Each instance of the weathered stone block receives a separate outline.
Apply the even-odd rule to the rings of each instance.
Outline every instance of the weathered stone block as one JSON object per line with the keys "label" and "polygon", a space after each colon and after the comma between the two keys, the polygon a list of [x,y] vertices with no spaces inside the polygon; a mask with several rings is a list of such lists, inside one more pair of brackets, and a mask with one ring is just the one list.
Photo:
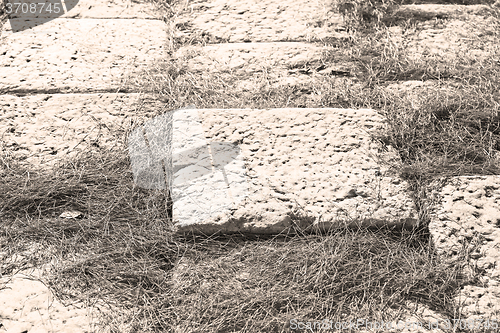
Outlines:
{"label": "weathered stone block", "polygon": [[276,42],[272,43],[235,43],[219,44],[203,46],[186,46],[179,49],[174,55],[175,58],[181,59],[185,59],[190,71],[194,72],[229,73],[236,76],[246,76],[261,72],[266,72],[287,71],[296,69],[320,66],[323,54],[329,48],[308,43],[296,42]]}
{"label": "weathered stone block", "polygon": [[496,318],[500,312],[500,266],[500,176],[463,176],[450,178],[443,187],[436,194],[438,201],[432,214],[429,229],[434,245],[443,258],[454,260],[465,251],[471,261],[466,264],[476,267],[480,271],[484,272],[482,287],[476,286],[466,286],[457,298],[457,302],[462,302],[465,306],[463,312],[467,319]]}
{"label": "weathered stone block", "polygon": [[[326,229],[340,224],[359,225],[414,225],[417,221],[417,214],[404,182],[390,172],[386,162],[398,162],[397,154],[371,139],[370,134],[383,128],[385,122],[374,110],[305,109],[238,110],[189,110],[191,123],[184,121],[182,135],[187,137],[191,128],[195,137],[201,137],[202,130],[209,146],[211,159],[210,165],[206,154],[193,155],[195,161],[174,173],[173,190],[183,194],[183,201],[179,195],[174,202],[174,219],[180,232],[238,232],[277,233],[293,226],[292,215],[298,211],[311,218],[300,227]],[[175,131],[172,141],[179,144],[173,150],[173,154],[186,150],[194,151],[193,146],[176,139]],[[227,160],[219,163],[216,156],[221,146],[231,151],[230,143],[235,149],[224,156]],[[197,211],[198,202],[202,209]]]}
{"label": "weathered stone block", "polygon": [[238,42],[308,41],[330,38],[341,35],[335,30],[342,22],[340,15],[331,11],[331,2],[325,1],[310,2],[305,5],[302,1],[290,0],[285,5],[269,0],[242,0],[235,3],[229,3],[223,0],[213,1],[194,4],[176,17],[176,24],[181,27],[178,37],[189,37],[201,33],[206,36],[210,36],[215,40],[233,43]]}
{"label": "weathered stone block", "polygon": [[154,18],[159,19],[161,15],[160,11],[150,2],[142,1],[105,0],[107,1],[97,0],[79,0],[77,5],[63,16],[65,18],[96,18],[105,19],[109,18],[126,19],[150,19]]}
{"label": "weathered stone block", "polygon": [[103,149],[111,148],[125,143],[125,134],[129,129],[133,122],[142,121],[141,117],[151,117],[161,111],[163,105],[150,95],[138,94],[104,94],[56,94],[52,95],[40,94],[23,96],[5,95],[0,95],[0,142],[2,150],[8,150],[17,160],[28,164],[48,166],[57,161],[65,158],[72,157],[82,150]]}
{"label": "weathered stone block", "polygon": [[59,18],[45,24],[17,33],[13,33],[8,22],[2,34],[3,39],[0,45],[0,90],[14,93],[35,91],[48,93],[67,92],[114,92],[130,87],[129,79],[145,70],[154,61],[162,58],[166,37],[165,24],[159,20],[144,20],[136,19],[124,20],[90,19],[80,20]]}

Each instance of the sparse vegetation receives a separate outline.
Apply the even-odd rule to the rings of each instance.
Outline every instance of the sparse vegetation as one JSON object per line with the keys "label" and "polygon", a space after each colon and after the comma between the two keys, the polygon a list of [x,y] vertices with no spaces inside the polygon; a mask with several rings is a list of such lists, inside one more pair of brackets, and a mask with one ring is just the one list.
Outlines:
{"label": "sparse vegetation", "polygon": [[[358,230],[339,228],[325,234],[285,234],[274,236],[243,235],[182,238],[171,233],[163,194],[134,188],[126,154],[115,153],[101,156],[89,156],[58,167],[53,174],[33,173],[27,178],[26,170],[5,161],[2,177],[2,248],[8,251],[3,258],[2,274],[9,274],[18,269],[40,265],[56,258],[59,263],[45,281],[67,302],[77,299],[87,302],[97,299],[104,300],[110,306],[121,308],[125,317],[109,319],[116,321],[125,320],[127,328],[142,332],[168,332],[178,330],[182,332],[221,332],[225,331],[280,332],[289,330],[290,319],[307,320],[326,318],[335,321],[364,318],[381,321],[389,321],[408,311],[408,304],[419,303],[450,317],[456,311],[451,297],[462,285],[472,282],[475,277],[465,275],[461,264],[445,262],[436,256],[424,231]],[[82,220],[56,218],[55,213],[65,209],[77,209],[85,214]],[[8,260],[14,253],[31,253],[18,262]],[[308,218],[297,214],[296,219]]]}
{"label": "sparse vegetation", "polygon": [[[376,139],[397,149],[403,163],[398,166],[401,177],[410,181],[420,214],[423,229],[410,231],[337,229],[325,234],[303,234],[296,230],[273,237],[242,235],[181,238],[172,234],[168,219],[168,203],[164,192],[144,190],[134,187],[126,151],[102,152],[63,163],[52,171],[30,170],[19,164],[5,152],[0,161],[0,255],[1,275],[32,265],[36,266],[56,258],[59,263],[46,281],[63,299],[100,299],[123,310],[110,314],[109,323],[124,321],[130,332],[290,332],[289,320],[310,321],[326,318],[335,321],[363,318],[388,321],[406,318],[414,304],[423,304],[447,319],[460,318],[460,307],[452,299],[463,285],[477,283],[478,272],[465,270],[467,250],[461,254],[458,261],[448,262],[436,255],[425,229],[428,218],[428,183],[440,177],[476,174],[499,174],[500,128],[500,60],[498,14],[492,7],[492,29],[470,39],[467,44],[443,57],[419,49],[419,57],[415,57],[415,33],[422,29],[418,22],[399,22],[400,40],[382,21],[390,15],[395,2],[342,1],[334,8],[344,8],[353,28],[348,39],[331,41],[336,47],[334,52],[325,55],[325,63],[343,59],[351,68],[351,77],[320,77],[294,86],[281,84],[279,79],[265,75],[244,78],[221,74],[193,74],[186,71],[182,63],[157,64],[142,80],[151,86],[171,109],[193,104],[200,108],[346,107],[378,109],[388,119],[388,132]],[[57,218],[63,209],[77,209],[84,213],[83,220]],[[238,80],[249,80],[254,88],[249,90],[234,89]],[[13,261],[12,255],[30,249],[30,256]],[[412,86],[402,85],[407,81],[414,81]],[[436,26],[445,23],[435,19]],[[309,217],[298,214],[297,219]]]}

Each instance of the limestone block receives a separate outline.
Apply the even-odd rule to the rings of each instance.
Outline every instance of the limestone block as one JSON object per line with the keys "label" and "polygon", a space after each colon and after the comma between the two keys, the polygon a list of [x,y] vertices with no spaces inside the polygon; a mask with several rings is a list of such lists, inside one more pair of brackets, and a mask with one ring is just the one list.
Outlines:
{"label": "limestone block", "polygon": [[[314,223],[305,222],[304,228],[330,228],[340,224],[361,225],[415,225],[417,217],[414,205],[408,194],[405,183],[390,172],[387,162],[398,161],[397,153],[370,139],[370,134],[383,128],[385,120],[372,110],[308,109],[237,110],[222,110],[206,109],[197,111],[207,141],[234,145],[239,147],[241,154],[236,150],[222,164],[231,161],[222,169],[228,176],[228,181],[223,181],[217,169],[205,181],[201,176],[181,190],[200,201],[220,195],[217,205],[224,206],[223,202],[231,200],[222,194],[223,182],[228,186],[230,194],[235,198],[235,192],[243,194],[207,219],[203,216],[177,221],[178,232],[242,232],[271,233],[280,232],[292,226],[292,215],[298,211],[309,217]],[[193,171],[201,175],[208,175],[208,162],[202,165],[197,164]],[[179,200],[177,205],[179,212],[192,206],[192,202],[183,205]],[[193,124],[195,134],[200,133],[199,124]],[[217,166],[216,158],[212,158],[212,167]],[[212,146],[212,157],[216,149]]]}
{"label": "limestone block", "polygon": [[[258,91],[265,87],[265,89],[289,90],[292,94],[300,94],[304,100],[304,105],[318,105],[322,96],[313,87],[324,85],[345,84],[345,78],[358,73],[357,65],[351,60],[346,58],[342,51],[329,46],[302,42],[264,42],[260,43],[227,43],[203,45],[187,45],[180,48],[173,54],[172,60],[178,68],[182,68],[186,79],[192,75],[206,77],[207,72],[224,82],[233,82],[232,91],[237,94]],[[331,57],[343,60],[327,65],[324,61],[327,54]]]}
{"label": "limestone block", "polygon": [[190,38],[199,35],[211,36],[213,40],[233,43],[242,42],[267,42],[290,41],[311,41],[331,38],[340,34],[334,29],[342,23],[341,16],[331,11],[331,2],[325,1],[308,2],[305,6],[303,1],[294,0],[288,1],[286,5],[269,0],[245,0],[233,2],[222,0],[207,2],[197,3],[187,7],[184,13],[178,15],[175,24],[181,28],[176,38]]}
{"label": "limestone block", "polygon": [[[36,18],[49,20],[41,20],[40,23],[47,22],[51,19],[60,17],[65,18],[97,18],[104,19],[108,18],[121,19],[159,19],[161,15],[160,11],[155,8],[153,4],[143,1],[135,1],[113,0],[102,1],[92,0],[66,0],[63,2],[60,0],[21,0],[9,0],[14,9],[9,15],[10,20],[20,18],[24,20],[28,19],[31,20]],[[32,3],[38,5],[35,7],[31,6],[31,10],[23,10],[19,8],[23,3],[27,4],[29,9]],[[50,8],[47,4],[51,4]]]}
{"label": "limestone block", "polygon": [[[154,7],[152,3],[144,1],[135,1],[113,0],[102,1],[96,0],[79,0],[76,6],[67,12],[63,17],[66,18],[99,18],[103,19],[108,18],[131,19],[160,19],[160,11]],[[65,1],[67,4],[68,0]]]}
{"label": "limestone block", "polygon": [[3,39],[0,45],[0,90],[11,92],[28,92],[33,91],[50,93],[65,92],[115,92],[130,89],[130,84],[127,80],[133,75],[138,75],[147,68],[148,64],[163,57],[166,34],[163,21],[132,19],[127,20],[89,19],[81,20],[58,18],[47,23],[21,32],[13,33],[8,22],[4,27],[8,28],[1,34]]}
{"label": "limestone block", "polygon": [[209,71],[212,73],[229,73],[236,76],[245,76],[261,72],[269,73],[279,71],[277,70],[288,72],[295,75],[300,74],[300,70],[312,72],[322,70],[322,58],[325,52],[330,49],[326,47],[302,42],[274,42],[270,43],[237,43],[219,44],[203,46],[186,46],[181,48],[174,54],[174,58],[180,59],[184,59],[191,72],[200,72]]}
{"label": "limestone block", "polygon": [[466,287],[456,299],[466,303],[465,312],[469,318],[487,318],[492,314],[495,319],[500,313],[500,290],[499,286],[500,278],[500,176],[461,176],[450,179],[444,187],[436,193],[440,203],[435,208],[429,225],[429,229],[434,245],[439,253],[445,258],[453,259],[462,251],[468,251],[471,262],[469,263],[484,272],[484,286],[480,288],[471,286]]}
{"label": "limestone block", "polygon": [[125,134],[133,123],[142,121],[140,115],[151,117],[162,109],[163,105],[150,95],[105,93],[101,94],[59,94],[49,95],[41,94],[24,96],[0,95],[0,144],[2,149],[14,155],[18,161],[35,165],[49,165],[61,159],[74,156],[83,150],[104,149],[110,149],[125,142]]}
{"label": "limestone block", "polygon": [[[500,245],[500,176],[463,176],[453,178],[442,189],[438,194],[441,202],[433,214],[433,218],[429,226],[436,248],[444,255],[452,255],[458,253],[468,241],[477,241],[479,255],[478,258],[489,257],[498,263],[500,256],[498,249]],[[490,273],[495,272],[491,268]]]}

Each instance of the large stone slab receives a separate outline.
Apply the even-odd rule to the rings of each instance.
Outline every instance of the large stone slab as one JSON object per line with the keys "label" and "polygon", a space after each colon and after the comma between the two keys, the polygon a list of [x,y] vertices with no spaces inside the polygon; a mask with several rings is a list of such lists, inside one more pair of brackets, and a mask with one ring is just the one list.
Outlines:
{"label": "large stone slab", "polygon": [[[231,92],[238,94],[255,94],[263,89],[287,91],[287,94],[300,94],[304,101],[301,107],[320,104],[321,94],[315,93],[325,85],[329,85],[338,80],[341,85],[345,84],[345,78],[355,75],[357,71],[357,66],[339,51],[327,46],[312,43],[298,42],[271,42],[267,43],[233,43],[183,46],[173,54],[172,59],[176,67],[185,69],[184,77],[194,76],[206,78],[208,73],[212,77],[222,82],[231,82],[232,86]],[[325,62],[325,58],[334,56],[342,63]]]}
{"label": "large stone slab", "polygon": [[481,285],[467,286],[462,290],[456,301],[464,305],[464,315],[469,319],[480,319],[497,318],[500,313],[500,176],[463,176],[449,179],[443,187],[436,193],[438,200],[429,225],[429,229],[435,247],[443,257],[453,260],[463,251],[469,252],[470,265],[482,273]]}
{"label": "large stone slab", "polygon": [[129,82],[130,78],[141,73],[153,62],[163,57],[166,34],[163,22],[158,20],[129,19],[125,20],[91,19],[80,20],[59,18],[31,29],[15,33],[8,29],[3,32],[0,47],[0,90],[15,93],[24,93],[33,91],[50,93],[67,92],[114,92],[130,89],[133,84]]}
{"label": "large stone slab", "polygon": [[137,94],[56,94],[52,95],[40,94],[21,97],[12,95],[0,95],[0,145],[2,150],[7,151],[15,156],[17,160],[34,165],[49,165],[61,159],[73,156],[84,150],[108,148],[124,144],[126,132],[134,121],[139,122],[154,115],[162,112],[164,106],[153,97],[152,96]]}
{"label": "large stone slab", "polygon": [[67,18],[95,18],[130,19],[134,18],[145,19],[160,19],[162,16],[162,12],[159,8],[155,8],[151,2],[132,2],[120,0],[103,1],[89,0],[77,1],[79,0],[69,0],[62,2],[59,0],[41,1],[37,0],[24,0],[21,2],[13,0],[8,0],[10,25],[14,33],[45,24],[52,20],[60,17]]}
{"label": "large stone slab", "polygon": [[331,1],[304,1],[294,0],[288,1],[284,4],[271,0],[240,0],[236,1],[216,0],[214,1],[200,2],[187,7],[184,13],[178,16],[174,22],[178,29],[178,33],[173,37],[187,39],[196,39],[202,35],[208,38],[208,42],[262,42],[285,41],[310,41],[327,39],[340,35],[336,30],[342,22],[341,17],[331,11]]}
{"label": "large stone slab", "polygon": [[307,109],[234,110],[200,109],[176,111],[172,117],[172,164],[173,170],[172,189],[174,204],[174,220],[179,232],[211,233],[227,232],[278,233],[294,225],[292,217],[296,212],[305,216],[300,227],[326,229],[340,224],[357,225],[416,225],[417,214],[404,182],[389,170],[388,163],[398,162],[398,156],[394,151],[372,140],[369,136],[384,128],[384,119],[373,110]]}

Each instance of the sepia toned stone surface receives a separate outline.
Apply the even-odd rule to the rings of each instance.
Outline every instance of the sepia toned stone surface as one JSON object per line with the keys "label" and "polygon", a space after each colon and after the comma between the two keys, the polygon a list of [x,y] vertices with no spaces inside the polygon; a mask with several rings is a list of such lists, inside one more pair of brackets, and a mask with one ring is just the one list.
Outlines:
{"label": "sepia toned stone surface", "polygon": [[59,18],[83,18],[87,19],[91,18],[108,19],[161,19],[163,13],[159,8],[155,8],[152,3],[124,2],[119,2],[115,0],[103,2],[99,2],[94,0],[86,0],[82,1],[74,0],[68,0],[63,2],[60,0],[50,0],[46,1],[32,0],[24,0],[21,2],[17,0],[7,0],[8,16],[11,29],[15,33],[21,32],[35,27],[44,25],[53,20]]}
{"label": "sepia toned stone surface", "polygon": [[288,41],[311,41],[325,39],[342,35],[335,30],[342,22],[341,16],[331,11],[331,3],[327,1],[304,2],[295,0],[289,1],[285,4],[270,0],[259,1],[253,0],[245,0],[232,3],[220,0],[195,3],[185,9],[184,13],[178,15],[174,21],[179,30],[174,37],[183,39],[196,38],[203,35],[212,42],[265,42]]}
{"label": "sepia toned stone surface", "polygon": [[107,19],[111,18],[116,19],[158,19],[161,17],[161,13],[159,9],[154,7],[152,3],[144,1],[130,1],[110,0],[106,1],[90,0],[79,0],[77,5],[65,14],[62,18],[96,18]]}
{"label": "sepia toned stone surface", "polygon": [[[215,212],[208,218],[176,219],[179,232],[189,231],[206,233],[219,232],[237,232],[278,233],[292,226],[292,212],[300,212],[316,221],[313,225],[301,225],[302,229],[313,227],[324,229],[340,224],[391,225],[415,225],[417,217],[414,205],[408,194],[405,182],[393,175],[384,163],[397,161],[397,155],[380,144],[371,140],[370,135],[384,127],[384,120],[374,110],[312,109],[230,110],[201,109],[197,111],[207,141],[235,145],[234,177],[240,181],[226,183],[227,190],[224,195],[222,171],[204,172],[212,178],[202,183],[194,182],[181,190],[191,193],[190,198],[202,195],[205,199],[216,198],[218,207],[227,204],[226,212]],[[227,191],[242,193],[245,199],[238,204],[229,201]],[[205,170],[209,170],[208,154],[200,154],[198,159]],[[192,130],[199,134],[200,130],[197,122],[192,122]],[[191,209],[179,203],[178,210]],[[248,183],[241,190],[241,183]],[[237,153],[241,149],[241,158]]]}
{"label": "sepia toned stone surface", "polygon": [[214,233],[252,232],[257,233],[279,233],[294,226],[291,217],[298,211],[315,222],[304,222],[298,227],[325,229],[345,224],[380,226],[388,225],[413,226],[417,224],[417,214],[404,182],[388,169],[387,164],[397,162],[398,156],[392,151],[370,138],[385,126],[383,119],[373,110],[315,109],[226,110],[198,109],[184,109],[163,114],[150,119],[130,133],[128,143],[135,183],[139,186],[149,189],[169,189],[172,196],[174,220],[179,232]]}
{"label": "sepia toned stone surface", "polygon": [[154,61],[162,57],[166,35],[163,22],[152,20],[116,20],[94,19],[77,20],[59,18],[37,27],[17,33],[7,30],[2,33],[3,40],[0,44],[0,89],[11,93],[20,92],[40,91],[48,93],[71,92],[116,92],[121,89],[130,90],[130,77],[141,73]]}
{"label": "sepia toned stone surface", "polygon": [[[24,12],[13,5],[13,12],[9,14],[9,19],[15,19],[20,18],[24,19],[43,18],[78,18],[123,19],[157,19],[161,18],[161,11],[151,3],[140,1],[130,1],[110,0],[106,1],[88,0],[65,0],[64,4],[60,1],[54,0],[41,2],[37,0],[26,0],[21,3],[29,4],[37,4],[34,10]],[[20,3],[12,0],[12,4]],[[49,3],[52,6],[47,10]]]}
{"label": "sepia toned stone surface", "polygon": [[[388,161],[398,163],[395,151],[370,139],[370,135],[385,126],[382,118],[373,110],[304,109],[242,110],[187,110],[167,113],[159,101],[136,94],[121,94],[116,91],[136,92],[146,87],[134,85],[134,79],[153,62],[165,56],[165,41],[200,45],[182,47],[174,56],[187,62],[186,74],[214,72],[230,83],[229,77],[262,75],[274,84],[298,84],[334,75],[347,76],[354,74],[348,57],[332,57],[324,64],[322,53],[347,35],[344,19],[334,12],[330,1],[288,1],[285,5],[274,0],[213,1],[181,2],[178,15],[171,19],[169,36],[158,13],[148,3],[82,0],[64,16],[21,33],[13,33],[7,22],[0,39],[0,148],[27,163],[48,165],[83,149],[107,149],[126,142],[127,129],[134,129],[128,137],[129,150],[143,154],[130,155],[136,183],[147,188],[171,188],[174,201],[174,218],[180,232],[192,231],[201,233],[228,232],[277,233],[295,225],[294,214],[307,216],[300,228],[328,228],[339,224],[398,225],[416,223],[417,215],[406,185],[386,165]],[[443,189],[439,212],[429,227],[434,241],[443,256],[454,256],[453,251],[472,242],[470,257],[484,275],[481,285],[465,287],[457,302],[464,301],[468,318],[486,319],[498,317],[499,292],[498,279],[498,180],[494,177],[455,178]],[[496,51],[495,32],[499,29],[486,6],[459,6],[412,5],[401,7],[399,14],[421,19],[414,30],[395,26],[388,30],[388,47],[400,44],[417,59],[424,54],[434,55],[438,59],[457,59],[466,51],[480,60],[489,59]],[[0,280],[0,332],[41,332],[50,324],[53,331],[88,331],[90,307],[84,311],[49,302],[53,298],[42,283],[17,275]],[[407,88],[425,86],[420,76],[396,85]],[[250,81],[236,84],[234,88],[257,92]],[[312,99],[304,89],[296,92]]]}
{"label": "sepia toned stone surface", "polygon": [[240,204],[246,198],[248,186],[245,175],[245,166],[241,150],[238,145],[230,142],[217,142],[207,140],[197,109],[176,111],[173,115],[172,155],[172,193],[174,221],[181,225],[190,225],[201,224],[215,216],[226,216]]}
{"label": "sepia toned stone surface", "polygon": [[461,302],[465,305],[464,311],[468,319],[482,319],[491,318],[496,319],[500,314],[500,176],[462,176],[451,178],[447,183],[437,194],[439,201],[433,214],[429,229],[434,245],[440,254],[445,258],[453,259],[465,251],[469,253],[470,265],[475,266],[482,274],[482,280],[480,285],[466,286],[457,297],[457,302]]}
{"label": "sepia toned stone surface", "polygon": [[88,306],[82,304],[78,307],[64,305],[54,297],[51,291],[40,281],[36,277],[37,272],[30,272],[26,271],[15,275],[9,278],[5,277],[0,277],[0,321],[1,323],[0,332],[18,333],[25,332],[70,332],[81,333],[95,331],[97,322],[93,314],[94,309]]}
{"label": "sepia toned stone surface", "polygon": [[46,94],[30,95],[21,97],[12,95],[0,95],[0,143],[4,151],[8,151],[15,156],[16,160],[35,165],[50,164],[59,160],[73,156],[82,150],[103,149],[109,149],[117,145],[123,145],[125,141],[124,134],[134,121],[139,121],[149,114],[153,115],[161,112],[163,106],[151,96],[135,93],[137,94]]}

